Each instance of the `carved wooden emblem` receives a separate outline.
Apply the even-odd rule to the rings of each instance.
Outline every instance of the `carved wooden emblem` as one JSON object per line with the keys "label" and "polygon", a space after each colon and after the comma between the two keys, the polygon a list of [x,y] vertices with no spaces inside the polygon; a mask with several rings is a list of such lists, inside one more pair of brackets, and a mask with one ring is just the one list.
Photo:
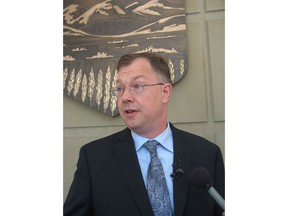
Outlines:
{"label": "carved wooden emblem", "polygon": [[157,0],[128,1],[124,0],[107,0],[103,1],[95,0],[64,0],[63,21],[64,19],[64,39],[63,88],[64,94],[72,98],[111,116],[118,115],[117,104],[117,98],[111,95],[110,90],[115,84],[115,79],[117,75],[116,66],[119,58],[124,54],[142,52],[154,52],[164,56],[169,62],[171,77],[174,84],[183,77],[187,70],[186,32],[184,0],[169,1]]}

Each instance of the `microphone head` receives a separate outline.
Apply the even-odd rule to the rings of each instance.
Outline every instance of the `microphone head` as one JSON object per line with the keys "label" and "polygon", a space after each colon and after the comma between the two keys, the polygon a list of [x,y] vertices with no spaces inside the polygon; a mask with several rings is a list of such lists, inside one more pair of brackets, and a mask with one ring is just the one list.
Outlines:
{"label": "microphone head", "polygon": [[192,171],[190,176],[190,180],[193,185],[198,188],[203,189],[209,190],[212,185],[213,185],[211,177],[209,172],[206,168],[202,167],[198,167]]}

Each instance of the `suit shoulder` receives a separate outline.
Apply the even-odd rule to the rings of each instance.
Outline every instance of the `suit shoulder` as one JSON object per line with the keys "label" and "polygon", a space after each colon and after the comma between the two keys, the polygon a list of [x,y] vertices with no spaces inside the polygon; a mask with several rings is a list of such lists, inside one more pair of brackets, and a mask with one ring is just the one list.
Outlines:
{"label": "suit shoulder", "polygon": [[183,140],[187,140],[188,142],[189,143],[193,145],[200,145],[204,147],[206,146],[207,147],[215,149],[219,149],[219,146],[205,138],[199,135],[197,135],[193,133],[188,132],[174,127],[173,130],[174,135],[177,137],[182,137]]}
{"label": "suit shoulder", "polygon": [[100,148],[107,147],[109,146],[119,139],[123,138],[121,137],[126,137],[130,135],[131,134],[129,129],[127,128],[126,128],[121,131],[115,133],[101,138],[96,140],[94,140],[82,146],[83,149]]}

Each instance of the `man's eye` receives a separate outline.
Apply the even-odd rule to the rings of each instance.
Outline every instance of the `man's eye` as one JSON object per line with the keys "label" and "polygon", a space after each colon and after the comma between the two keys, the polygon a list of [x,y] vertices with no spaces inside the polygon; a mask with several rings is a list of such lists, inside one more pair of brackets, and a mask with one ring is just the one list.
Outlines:
{"label": "man's eye", "polygon": [[135,90],[140,89],[141,89],[143,85],[141,84],[137,84],[133,85],[133,87]]}
{"label": "man's eye", "polygon": [[121,87],[116,87],[116,91],[118,92],[122,92],[123,88]]}

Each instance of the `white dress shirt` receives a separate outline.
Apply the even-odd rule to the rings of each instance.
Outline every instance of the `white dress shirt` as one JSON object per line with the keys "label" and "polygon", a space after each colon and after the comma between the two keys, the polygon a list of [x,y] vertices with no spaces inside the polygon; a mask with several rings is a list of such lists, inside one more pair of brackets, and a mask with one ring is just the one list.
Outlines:
{"label": "white dress shirt", "polygon": [[[168,189],[171,202],[172,208],[174,211],[173,189],[173,184],[172,177],[170,176],[173,171],[173,141],[172,132],[170,126],[168,121],[167,125],[168,125],[164,132],[152,139],[160,143],[160,145],[157,145],[157,153],[160,160],[162,164],[164,171]],[[141,136],[137,134],[132,131],[132,136],[134,141],[135,147],[142,173],[143,178],[146,186],[147,184],[147,178],[148,166],[150,162],[150,155],[149,151],[142,145],[145,143],[149,140],[153,140]]]}

